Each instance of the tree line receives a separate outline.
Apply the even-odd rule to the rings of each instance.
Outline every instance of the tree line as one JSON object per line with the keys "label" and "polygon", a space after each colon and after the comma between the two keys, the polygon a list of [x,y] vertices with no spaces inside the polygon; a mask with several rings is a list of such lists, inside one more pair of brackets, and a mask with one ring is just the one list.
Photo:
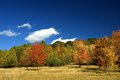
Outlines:
{"label": "tree line", "polygon": [[20,46],[15,46],[11,48],[8,50],[0,50],[0,67],[30,67],[47,66],[61,66],[69,64],[75,64],[79,65],[80,68],[82,64],[87,65],[98,65],[100,69],[105,70],[115,70],[118,68],[120,68],[120,30],[116,30],[118,31],[113,31],[111,36],[110,37],[96,38],[90,38],[87,40],[81,40],[69,41],[65,43],[63,42],[58,41],[53,44],[49,45],[45,43],[45,41],[38,42],[31,44],[24,44]]}

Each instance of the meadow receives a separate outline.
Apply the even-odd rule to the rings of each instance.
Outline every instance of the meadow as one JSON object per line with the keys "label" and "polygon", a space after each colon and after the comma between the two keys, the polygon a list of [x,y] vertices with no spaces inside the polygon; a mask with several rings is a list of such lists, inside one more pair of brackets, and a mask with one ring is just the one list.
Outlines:
{"label": "meadow", "polygon": [[40,67],[39,66],[37,71],[35,67],[33,68],[34,67],[29,67],[29,70],[26,69],[26,67],[22,67],[8,68],[0,68],[0,80],[120,80],[120,73],[119,71],[115,72],[105,72],[98,69],[98,66],[91,65],[87,67],[87,66],[82,65],[81,69],[80,67],[79,69],[78,65],[66,65],[68,66],[54,67],[48,67],[46,66]]}

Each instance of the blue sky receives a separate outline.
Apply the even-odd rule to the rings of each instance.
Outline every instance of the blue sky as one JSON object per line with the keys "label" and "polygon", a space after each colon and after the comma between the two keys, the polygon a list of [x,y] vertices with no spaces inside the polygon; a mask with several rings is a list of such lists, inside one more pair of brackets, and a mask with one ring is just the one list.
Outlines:
{"label": "blue sky", "polygon": [[[118,0],[0,0],[0,49],[8,49],[13,46],[17,45],[21,45],[25,43],[29,43],[31,41],[27,39],[24,39],[31,35],[33,37],[37,35],[39,36],[39,37],[35,37],[35,39],[45,39],[45,40],[48,44],[57,39],[58,40],[62,40],[64,41],[77,38],[78,39],[98,38],[101,37],[106,36],[110,36],[112,31],[118,29],[116,26],[120,25],[120,4],[119,6],[120,1]],[[18,26],[22,26],[24,25],[25,27],[18,28]],[[42,37],[41,35],[46,35],[45,36],[47,37]],[[42,29],[44,33],[42,34],[41,31]],[[33,28],[28,28],[28,26],[30,26]],[[28,25],[26,27],[26,24],[30,24]],[[41,33],[40,36],[39,33]],[[50,32],[48,33],[45,32]]]}

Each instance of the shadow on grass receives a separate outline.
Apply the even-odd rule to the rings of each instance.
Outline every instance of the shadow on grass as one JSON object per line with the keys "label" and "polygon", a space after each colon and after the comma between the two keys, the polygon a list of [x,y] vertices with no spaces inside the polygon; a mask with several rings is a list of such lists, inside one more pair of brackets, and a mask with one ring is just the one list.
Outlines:
{"label": "shadow on grass", "polygon": [[30,71],[38,71],[40,70],[36,67],[26,67],[25,70]]}
{"label": "shadow on grass", "polygon": [[94,71],[95,70],[99,70],[99,68],[85,68],[85,69]]}
{"label": "shadow on grass", "polygon": [[69,65],[68,68],[80,68],[79,65]]}
{"label": "shadow on grass", "polygon": [[119,69],[117,70],[116,71],[116,72],[120,72],[120,69]]}
{"label": "shadow on grass", "polygon": [[68,68],[76,68],[78,72],[87,72],[100,73],[105,73],[105,71],[101,70],[96,66],[92,66],[91,64],[90,66],[82,65],[80,68],[79,65],[72,65],[74,66],[70,65],[72,66],[68,66]]}
{"label": "shadow on grass", "polygon": [[81,67],[78,66],[80,65],[69,65],[68,68],[76,68],[78,72],[88,72],[99,73],[103,73],[105,71],[100,70],[97,66],[91,65],[89,66],[85,65],[81,65]]}
{"label": "shadow on grass", "polygon": [[87,72],[92,72],[99,73],[103,73],[105,71],[103,71],[98,68],[85,68],[82,70],[80,71]]}
{"label": "shadow on grass", "polygon": [[16,67],[14,66],[7,66],[5,67],[0,67],[0,68],[7,69],[14,69]]}

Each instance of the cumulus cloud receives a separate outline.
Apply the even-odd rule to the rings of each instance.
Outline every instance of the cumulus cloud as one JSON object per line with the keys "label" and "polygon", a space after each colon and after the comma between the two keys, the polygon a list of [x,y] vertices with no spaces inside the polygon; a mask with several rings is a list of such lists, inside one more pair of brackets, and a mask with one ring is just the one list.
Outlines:
{"label": "cumulus cloud", "polygon": [[55,43],[56,41],[60,41],[66,43],[68,41],[72,41],[76,40],[76,38],[68,39],[62,39],[61,37],[57,39],[56,39],[51,42],[51,44]]}
{"label": "cumulus cloud", "polygon": [[41,41],[46,39],[47,38],[51,37],[50,36],[59,34],[59,32],[58,32],[53,28],[47,28],[49,29],[44,29],[38,30],[29,34],[25,39],[26,40],[32,43],[35,42]]}
{"label": "cumulus cloud", "polygon": [[9,37],[13,37],[19,35],[21,34],[19,33],[17,33],[10,30],[3,30],[5,31],[1,31],[0,34],[0,35],[4,35]]}
{"label": "cumulus cloud", "polygon": [[22,28],[27,27],[29,29],[33,28],[31,27],[33,26],[29,23],[24,23],[26,24],[23,24],[19,26],[18,27],[18,28]]}

